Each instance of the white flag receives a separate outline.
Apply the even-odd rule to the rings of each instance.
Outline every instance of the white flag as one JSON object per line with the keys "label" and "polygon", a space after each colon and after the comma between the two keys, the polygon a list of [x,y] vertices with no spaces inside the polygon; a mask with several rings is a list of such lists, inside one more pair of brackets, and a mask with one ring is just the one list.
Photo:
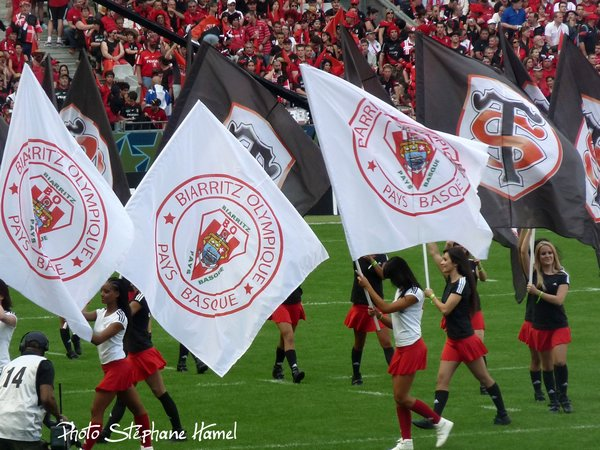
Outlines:
{"label": "white flag", "polygon": [[129,256],[119,270],[144,293],[153,315],[168,333],[184,345],[222,377],[248,348],[266,319],[328,254],[308,226],[258,163],[239,142],[212,114],[202,103],[198,102],[184,120],[148,172],[126,206],[135,226],[135,241]]}
{"label": "white flag", "polygon": [[478,258],[486,258],[491,241],[492,232],[480,213],[480,201],[476,192],[488,158],[487,146],[426,128],[375,97],[343,80],[317,69],[303,65],[302,74],[328,172],[338,203],[351,255],[354,260],[366,254],[382,253],[399,250],[426,242],[453,240],[459,242]]}
{"label": "white flag", "polygon": [[120,258],[124,257],[132,240],[133,226],[123,207],[108,185],[71,135],[27,65],[20,82],[0,172],[0,203],[2,223],[0,234],[0,276],[11,286],[43,308],[66,319],[75,333],[89,341],[91,337],[91,329],[80,311],[114,271]]}

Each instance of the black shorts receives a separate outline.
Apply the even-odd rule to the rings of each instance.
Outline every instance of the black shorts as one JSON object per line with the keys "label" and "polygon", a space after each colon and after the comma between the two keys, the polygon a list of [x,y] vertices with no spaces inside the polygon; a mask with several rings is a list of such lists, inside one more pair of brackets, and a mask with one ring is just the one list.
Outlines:
{"label": "black shorts", "polygon": [[49,14],[50,20],[55,21],[59,20],[63,20],[63,22],[66,18],[67,9],[68,5],[64,5],[66,6],[56,7],[48,7]]}

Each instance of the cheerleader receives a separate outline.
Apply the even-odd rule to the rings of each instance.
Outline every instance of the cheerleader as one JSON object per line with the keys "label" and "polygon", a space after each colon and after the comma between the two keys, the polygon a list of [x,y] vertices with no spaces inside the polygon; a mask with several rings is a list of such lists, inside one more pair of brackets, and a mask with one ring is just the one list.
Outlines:
{"label": "cheerleader", "polygon": [[295,330],[300,320],[306,320],[305,313],[302,304],[302,288],[298,287],[287,298],[273,313],[269,319],[275,322],[280,332],[279,344],[276,349],[276,358],[272,373],[273,379],[280,380],[284,379],[283,366],[283,361],[287,358],[292,374],[293,383],[299,383],[304,379],[305,375],[304,371],[300,370],[297,364],[297,359],[295,347]]}
{"label": "cheerleader", "polygon": [[[353,372],[351,383],[353,385],[363,385],[363,380],[360,370],[363,350],[366,342],[367,333],[376,331],[379,342],[383,350],[386,361],[389,367],[394,352],[388,330],[381,323],[379,332],[377,330],[373,318],[368,315],[368,302],[363,289],[359,285],[355,277],[354,279],[351,296],[352,305],[345,319],[344,324],[349,328],[353,329],[354,333],[354,343],[351,356]],[[377,254],[360,257],[358,261],[362,272],[378,295],[383,298],[383,272],[382,265],[387,259],[387,255],[383,254]]]}
{"label": "cheerleader", "polygon": [[446,441],[454,423],[443,418],[422,401],[411,396],[410,391],[416,372],[426,368],[427,348],[421,336],[421,320],[423,312],[424,294],[412,271],[404,259],[397,257],[393,257],[383,266],[383,276],[390,279],[393,285],[397,288],[394,301],[390,303],[385,302],[378,294],[364,276],[357,276],[358,285],[368,290],[374,304],[379,311],[371,310],[386,326],[393,329],[396,346],[395,352],[388,370],[392,376],[394,397],[396,404],[396,411],[400,427],[401,436],[394,450],[413,449],[413,443],[411,435],[411,410],[430,420],[436,429],[437,435],[436,447],[441,447]]}
{"label": "cheerleader", "polygon": [[91,419],[86,441],[82,449],[87,450],[92,449],[101,432],[104,412],[115,397],[121,400],[133,414],[135,423],[140,427],[142,449],[147,450],[152,449],[150,433],[150,425],[147,413],[134,386],[135,372],[130,360],[126,358],[123,343],[126,330],[131,317],[128,298],[128,282],[118,278],[111,278],[101,287],[101,300],[107,307],[93,311],[82,311],[87,321],[95,321],[91,343],[97,346],[104,377],[97,386],[91,409]]}
{"label": "cheerleader", "polygon": [[[471,322],[471,318],[478,309],[479,298],[477,294],[474,277],[466,254],[461,248],[453,247],[445,250],[440,265],[443,274],[446,279],[446,286],[441,300],[436,297],[433,291],[429,288],[425,289],[425,294],[443,315],[442,326],[447,332],[447,338],[442,353],[437,379],[434,410],[438,415],[442,414],[449,396],[449,387],[451,379],[459,365],[464,362],[472,373],[485,387],[497,410],[493,423],[497,425],[507,425],[511,423],[503,401],[499,386],[490,375],[485,364],[483,356],[487,354],[487,350],[480,338],[475,335]],[[432,428],[434,424],[426,420],[412,423],[422,428]]]}
{"label": "cheerleader", "polygon": [[[568,345],[571,341],[571,333],[566,314],[564,304],[569,288],[569,275],[563,270],[555,247],[551,242],[544,240],[537,243],[534,249],[534,264],[533,279],[527,284],[528,302],[533,303],[532,324],[529,337],[532,346],[540,355],[543,381],[550,401],[549,412],[558,413],[561,407],[566,414],[573,411],[571,402],[567,395],[568,379],[567,356]],[[522,247],[521,251],[524,267],[529,267],[529,255]],[[522,245],[529,240],[529,230],[524,233]]]}
{"label": "cheerleader", "polygon": [[[187,436],[182,427],[177,406],[167,391],[160,371],[166,366],[166,362],[159,351],[153,345],[150,330],[151,314],[146,300],[143,294],[130,284],[129,289],[130,298],[133,297],[129,304],[131,312],[130,324],[125,335],[124,346],[127,353],[127,359],[131,362],[134,372],[134,383],[145,381],[154,395],[160,402],[171,423],[172,429],[170,436],[171,440],[176,441],[186,440]],[[102,431],[98,442],[108,442],[112,432],[113,424],[118,424],[125,413],[125,404],[118,398],[110,414],[108,422]]]}

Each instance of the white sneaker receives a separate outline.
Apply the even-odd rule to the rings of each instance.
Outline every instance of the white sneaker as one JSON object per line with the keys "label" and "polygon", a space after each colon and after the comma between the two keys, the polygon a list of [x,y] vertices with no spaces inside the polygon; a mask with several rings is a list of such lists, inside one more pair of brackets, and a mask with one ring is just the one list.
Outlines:
{"label": "white sneaker", "polygon": [[437,439],[436,444],[436,448],[442,447],[447,440],[453,426],[453,422],[443,418],[440,418],[440,421],[436,424],[433,425],[436,430]]}
{"label": "white sneaker", "polygon": [[390,450],[414,450],[413,441],[412,439],[404,439],[400,438],[398,441],[396,446],[392,449]]}

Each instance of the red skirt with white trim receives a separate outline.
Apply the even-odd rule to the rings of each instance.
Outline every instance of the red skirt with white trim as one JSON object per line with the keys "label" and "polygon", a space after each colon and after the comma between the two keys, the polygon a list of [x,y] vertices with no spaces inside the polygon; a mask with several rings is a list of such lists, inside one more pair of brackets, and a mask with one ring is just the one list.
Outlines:
{"label": "red skirt with white trim", "polygon": [[104,377],[96,387],[95,390],[97,391],[118,392],[125,391],[134,385],[134,373],[132,363],[126,358],[114,361],[102,365],[102,369],[104,373]]}
{"label": "red skirt with white trim", "polygon": [[166,365],[166,362],[159,351],[154,347],[139,352],[133,353],[130,352],[127,357],[131,362],[133,370],[135,383],[144,380],[156,372],[163,369]]}
{"label": "red skirt with white trim", "polygon": [[427,348],[422,338],[421,338],[413,344],[401,347],[396,347],[393,357],[388,368],[388,372],[392,375],[408,375],[413,374],[420,370],[425,370],[427,363]]}

